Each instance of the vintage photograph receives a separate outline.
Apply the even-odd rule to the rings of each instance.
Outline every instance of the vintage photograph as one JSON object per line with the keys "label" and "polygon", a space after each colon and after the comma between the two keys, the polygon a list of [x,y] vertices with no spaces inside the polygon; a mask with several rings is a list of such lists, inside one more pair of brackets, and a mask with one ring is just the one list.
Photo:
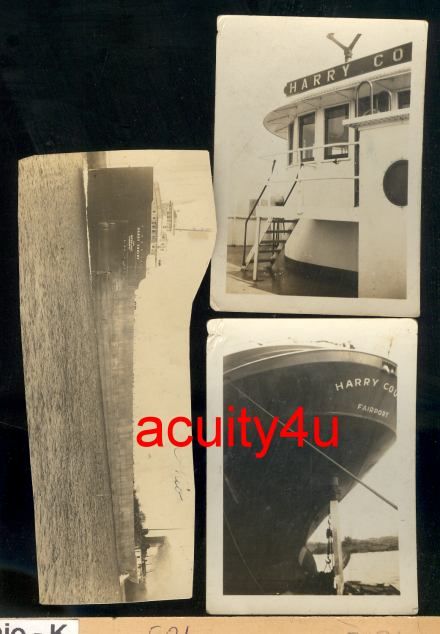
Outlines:
{"label": "vintage photograph", "polygon": [[215,238],[215,214],[208,152],[193,151],[132,151],[37,156],[22,160],[19,169],[20,295],[26,399],[34,499],[40,602],[49,604],[108,603],[187,598],[192,597],[194,536],[194,483],[191,447],[174,447],[165,441],[161,447],[141,447],[136,441],[139,420],[146,416],[191,415],[188,335],[192,302],[210,260]]}
{"label": "vintage photograph", "polygon": [[214,186],[219,226],[219,234],[213,259],[211,301],[213,308],[223,310],[405,316],[417,316],[419,311],[420,192],[426,35],[427,23],[411,21],[225,16],[218,20]]}
{"label": "vintage photograph", "polygon": [[417,613],[415,518],[415,372],[417,337],[417,324],[410,320],[266,320],[240,320],[214,320],[209,323],[208,356],[208,425],[214,426],[215,416],[223,416],[222,446],[208,453],[207,610],[213,614],[324,614],[328,613],[409,614]]}

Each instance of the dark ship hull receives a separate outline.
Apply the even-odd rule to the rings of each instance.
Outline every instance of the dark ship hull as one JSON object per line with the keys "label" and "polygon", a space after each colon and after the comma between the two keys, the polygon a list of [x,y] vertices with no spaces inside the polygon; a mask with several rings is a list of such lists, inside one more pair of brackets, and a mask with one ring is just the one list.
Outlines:
{"label": "dark ship hull", "polygon": [[[224,418],[231,414],[227,407],[232,404],[237,413],[245,406],[248,415],[259,417],[267,432],[274,415],[286,422],[299,405],[304,407],[305,421],[304,429],[309,432],[308,441],[314,444],[313,417],[319,415],[321,440],[330,439],[332,416],[338,416],[339,438],[338,446],[315,449],[308,444],[299,448],[295,438],[280,438],[277,431],[266,457],[257,460],[254,450],[240,446],[230,447],[224,442],[224,560],[223,581],[225,594],[275,594],[288,592],[318,594],[318,577],[312,556],[305,548],[308,539],[328,513],[334,478],[338,478],[342,500],[357,482],[337,465],[342,466],[360,479],[381,457],[396,438],[396,367],[392,362],[373,355],[347,350],[331,350],[281,346],[244,351],[226,357],[224,365]],[[253,425],[248,425],[248,437],[254,448],[262,446]]]}

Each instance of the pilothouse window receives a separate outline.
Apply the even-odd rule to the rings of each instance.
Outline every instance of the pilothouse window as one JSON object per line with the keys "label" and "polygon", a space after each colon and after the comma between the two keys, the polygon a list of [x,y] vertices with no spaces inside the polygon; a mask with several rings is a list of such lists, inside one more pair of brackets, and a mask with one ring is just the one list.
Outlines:
{"label": "pilothouse window", "polygon": [[359,98],[358,105],[358,116],[364,116],[381,112],[385,112],[391,110],[391,99],[390,95],[388,91],[383,91],[373,96],[373,110],[371,110],[371,101],[369,96]]}
{"label": "pilothouse window", "polygon": [[313,149],[315,141],[315,113],[310,113],[299,118],[299,147],[304,149],[301,150],[301,160],[302,162],[314,160]]}
{"label": "pilothouse window", "polygon": [[288,164],[289,166],[293,164],[293,151],[294,129],[294,122],[291,122],[288,127]]}
{"label": "pilothouse window", "polygon": [[348,127],[343,125],[343,121],[349,117],[349,107],[347,103],[336,107],[329,108],[325,110],[325,143],[324,158],[328,159],[343,158],[348,156],[348,145],[343,144],[348,142]]}
{"label": "pilothouse window", "polygon": [[398,107],[399,109],[408,108],[410,107],[410,91],[408,88],[407,90],[403,90],[398,92]]}

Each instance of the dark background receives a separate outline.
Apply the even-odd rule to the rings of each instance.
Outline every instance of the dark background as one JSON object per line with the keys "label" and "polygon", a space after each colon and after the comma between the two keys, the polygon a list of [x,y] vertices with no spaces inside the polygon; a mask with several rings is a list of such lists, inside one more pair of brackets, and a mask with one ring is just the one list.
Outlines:
{"label": "dark background", "polygon": [[[0,1],[0,470],[0,616],[103,615],[205,615],[205,456],[200,447],[194,446],[197,492],[196,552],[193,600],[116,606],[52,607],[38,606],[32,496],[26,425],[19,314],[17,226],[17,160],[28,155],[63,152],[149,148],[210,149],[212,158],[214,114],[216,17],[220,14],[255,14],[268,15],[426,19],[430,22],[428,48],[424,143],[422,228],[422,314],[419,320],[417,471],[418,566],[420,615],[440,615],[439,447],[440,407],[439,329],[438,325],[440,278],[439,253],[440,214],[438,209],[439,155],[440,149],[438,106],[440,92],[438,66],[440,8],[431,0],[322,0],[318,1],[258,0],[107,0],[17,0],[13,2]],[[192,396],[193,416],[205,414],[205,354],[206,320],[222,315],[209,309],[209,279],[206,275],[195,301],[191,329]]]}

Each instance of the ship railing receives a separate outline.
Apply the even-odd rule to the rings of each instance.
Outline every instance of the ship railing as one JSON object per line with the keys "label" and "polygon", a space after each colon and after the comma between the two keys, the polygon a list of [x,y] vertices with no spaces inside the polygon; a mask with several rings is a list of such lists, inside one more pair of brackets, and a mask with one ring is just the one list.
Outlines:
{"label": "ship railing", "polygon": [[[277,161],[278,156],[285,157],[285,153],[279,152],[259,157],[265,160],[272,158],[272,171],[270,176],[251,209],[245,223],[245,239],[247,232],[247,224],[254,214],[258,206],[266,206],[265,201],[271,188],[275,185],[292,185],[292,176],[286,168],[283,172],[286,176],[285,178],[274,178],[275,174],[279,174],[279,170],[275,171],[274,165]],[[317,166],[310,162],[299,161],[291,163],[288,168],[295,167],[299,168],[291,188],[286,196],[279,196],[277,206],[284,206],[287,202],[295,186],[307,181],[322,181],[345,180],[359,181],[359,175],[343,175],[325,174],[308,177],[300,176],[300,169],[305,166],[317,168]],[[354,147],[358,146],[360,142],[348,142],[343,144],[338,143],[318,145],[302,148],[293,151],[300,153],[303,150],[315,148],[320,149],[328,147],[341,146],[348,147],[346,146]],[[324,162],[330,162],[339,163],[339,158],[332,161],[327,160]],[[266,193],[266,197],[262,201],[264,193]]]}
{"label": "ship railing", "polygon": [[253,204],[245,221],[243,253],[242,264],[244,267],[246,260],[247,235],[248,224],[255,211],[271,180],[271,178],[274,172],[277,160],[275,158],[272,162],[271,172],[267,180],[254,204]]}
{"label": "ship railing", "polygon": [[[300,178],[300,171],[305,165],[316,168],[316,163],[330,162],[339,163],[340,158],[308,161],[300,160],[288,163],[287,168],[297,167],[298,171],[296,176],[292,183],[291,178],[281,179],[274,179],[275,167],[280,156],[286,158],[286,152],[280,152],[261,156],[260,158],[264,160],[272,160],[271,172],[267,180],[250,210],[245,220],[243,247],[242,266],[246,266],[247,236],[249,222],[254,215],[258,206],[259,206],[265,193],[272,185],[279,184],[292,184],[286,196],[281,198],[278,206],[282,207],[286,205],[296,186],[304,182],[343,180],[359,181],[359,175],[353,175],[340,176],[330,175],[322,175],[314,177],[304,178]],[[349,142],[341,142],[318,145],[306,146],[290,151],[290,154],[295,153],[301,160],[302,153],[308,150],[312,150],[323,149],[331,147],[340,147],[346,148],[359,146],[359,141]]]}
{"label": "ship railing", "polygon": [[[252,206],[250,211],[246,219],[245,224],[243,247],[242,266],[246,266],[247,251],[247,229],[249,221],[255,212],[261,200],[264,193],[269,186],[270,188],[272,176],[275,170],[276,160],[274,160],[272,164],[272,170],[270,175],[266,183],[261,191],[259,196],[255,202]],[[293,182],[291,180],[287,181],[291,186],[285,197],[283,197],[282,203],[278,206],[284,206],[286,205],[296,186],[299,181],[300,166],[297,174]]]}
{"label": "ship railing", "polygon": [[[307,178],[299,178],[294,182],[300,183],[312,181],[322,181],[345,180],[358,180],[360,176],[356,175],[348,175],[344,176],[319,176]],[[285,180],[283,181],[275,181],[278,183],[289,183],[289,180]],[[283,197],[283,201],[282,206],[287,200],[287,196],[285,200]]]}
{"label": "ship railing", "polygon": [[[348,160],[348,156],[323,159],[301,160],[301,153],[308,151],[319,150],[334,147],[347,148],[359,146],[359,141],[355,141],[351,142],[347,141],[348,142],[340,142],[324,144],[320,145],[306,146],[292,150],[287,153],[287,156],[292,154],[296,155],[296,160],[291,162],[286,161],[286,168],[298,167],[302,165],[305,165],[316,168],[316,163],[328,163],[332,162],[337,164],[342,160]],[[280,152],[260,156],[259,158],[266,161],[276,159],[277,161],[280,157],[286,159],[286,151]],[[271,182],[273,183],[278,182],[273,180]]]}

